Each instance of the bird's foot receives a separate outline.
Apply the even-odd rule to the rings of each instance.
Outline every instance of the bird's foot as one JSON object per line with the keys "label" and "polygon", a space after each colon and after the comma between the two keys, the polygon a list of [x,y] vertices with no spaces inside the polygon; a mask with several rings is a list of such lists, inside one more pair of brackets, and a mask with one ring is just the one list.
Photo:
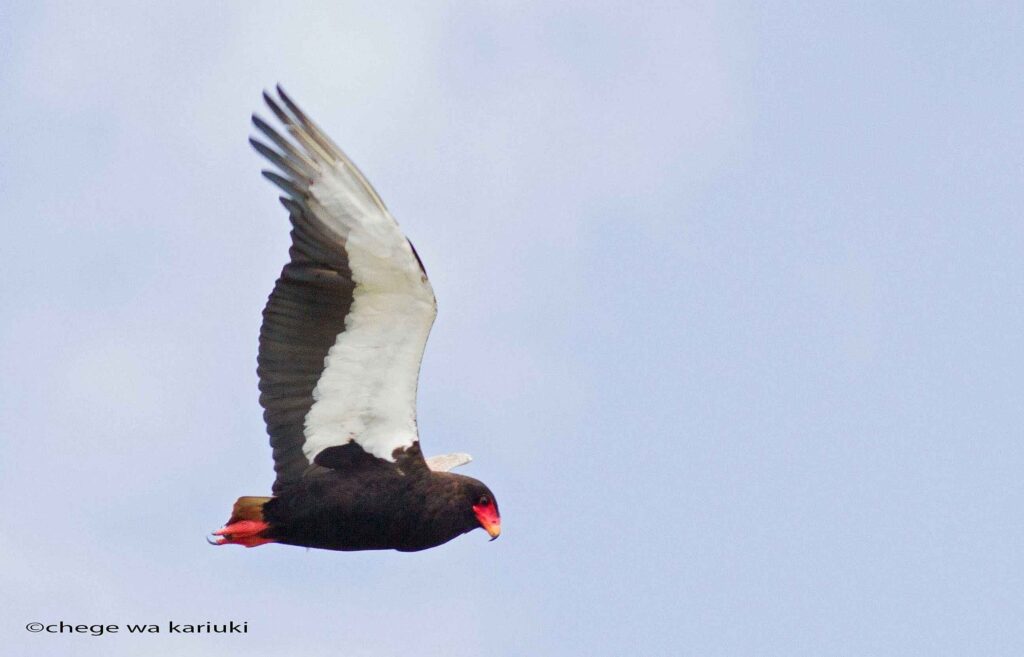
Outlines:
{"label": "bird's foot", "polygon": [[213,545],[237,544],[247,547],[253,547],[272,542],[274,540],[259,535],[269,527],[268,523],[260,521],[248,520],[242,520],[230,524],[211,534],[218,538],[206,540]]}

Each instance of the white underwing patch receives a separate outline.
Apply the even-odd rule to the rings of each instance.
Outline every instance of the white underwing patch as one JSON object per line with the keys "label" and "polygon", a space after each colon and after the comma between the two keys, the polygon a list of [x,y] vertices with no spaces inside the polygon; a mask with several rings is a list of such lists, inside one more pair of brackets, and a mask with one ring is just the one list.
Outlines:
{"label": "white underwing patch", "polygon": [[344,236],[349,265],[356,285],[344,328],[325,357],[325,368],[313,392],[314,403],[305,417],[305,442],[302,450],[310,461],[325,448],[354,440],[373,456],[392,461],[395,448],[409,447],[418,439],[415,418],[417,384],[422,353],[437,310],[430,282],[425,280],[411,248],[392,217],[368,195],[355,176],[343,167],[338,167],[310,188],[325,222]]}

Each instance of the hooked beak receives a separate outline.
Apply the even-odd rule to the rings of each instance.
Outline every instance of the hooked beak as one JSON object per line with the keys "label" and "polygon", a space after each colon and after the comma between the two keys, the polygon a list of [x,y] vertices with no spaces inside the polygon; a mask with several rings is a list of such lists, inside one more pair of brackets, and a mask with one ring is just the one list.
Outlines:
{"label": "hooked beak", "polygon": [[477,519],[481,526],[491,537],[491,541],[495,540],[501,533],[501,525],[500,518],[493,504],[485,506],[475,505],[473,507]]}

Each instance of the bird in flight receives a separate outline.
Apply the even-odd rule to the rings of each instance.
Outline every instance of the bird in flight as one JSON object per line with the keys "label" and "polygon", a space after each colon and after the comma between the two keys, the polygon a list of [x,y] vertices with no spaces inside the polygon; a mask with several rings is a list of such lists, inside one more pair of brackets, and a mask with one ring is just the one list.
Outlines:
{"label": "bird in flight", "polygon": [[212,544],[253,546],[276,543],[343,551],[385,549],[416,551],[438,546],[480,526],[494,539],[500,534],[500,515],[495,497],[483,482],[448,471],[471,460],[465,453],[425,458],[421,452],[416,421],[416,393],[423,350],[436,313],[436,299],[420,258],[364,175],[278,86],[278,100],[264,93],[264,100],[291,139],[254,114],[253,125],[267,140],[250,139],[252,146],[278,170],[262,172],[285,193],[280,199],[292,223],[290,256],[264,308],[259,343],[258,368],[260,395],[277,474],[271,497],[245,496],[238,499],[225,526],[213,534]]}

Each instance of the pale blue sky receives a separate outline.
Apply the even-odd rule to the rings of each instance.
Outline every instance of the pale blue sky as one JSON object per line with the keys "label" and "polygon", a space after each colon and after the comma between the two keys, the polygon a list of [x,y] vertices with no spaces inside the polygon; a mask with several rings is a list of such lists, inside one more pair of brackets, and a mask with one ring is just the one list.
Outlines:
{"label": "pale blue sky", "polygon": [[[1020,3],[670,3],[213,3],[55,3],[8,1],[0,12],[0,218],[0,441],[0,614],[5,655],[304,656],[1018,655],[1024,652],[1023,442],[1024,337],[1024,45]],[[287,220],[247,143],[248,116],[279,81],[361,166],[416,244],[441,304],[421,376],[420,427],[425,452],[468,451],[477,459],[465,472],[487,481],[502,503],[504,534],[494,544],[480,531],[425,553],[331,553],[271,545],[251,550],[208,547],[202,537],[223,521],[236,495],[267,493],[273,474],[256,392],[255,355],[260,309],[287,254]],[[30,636],[25,622],[249,621],[248,636]]]}

